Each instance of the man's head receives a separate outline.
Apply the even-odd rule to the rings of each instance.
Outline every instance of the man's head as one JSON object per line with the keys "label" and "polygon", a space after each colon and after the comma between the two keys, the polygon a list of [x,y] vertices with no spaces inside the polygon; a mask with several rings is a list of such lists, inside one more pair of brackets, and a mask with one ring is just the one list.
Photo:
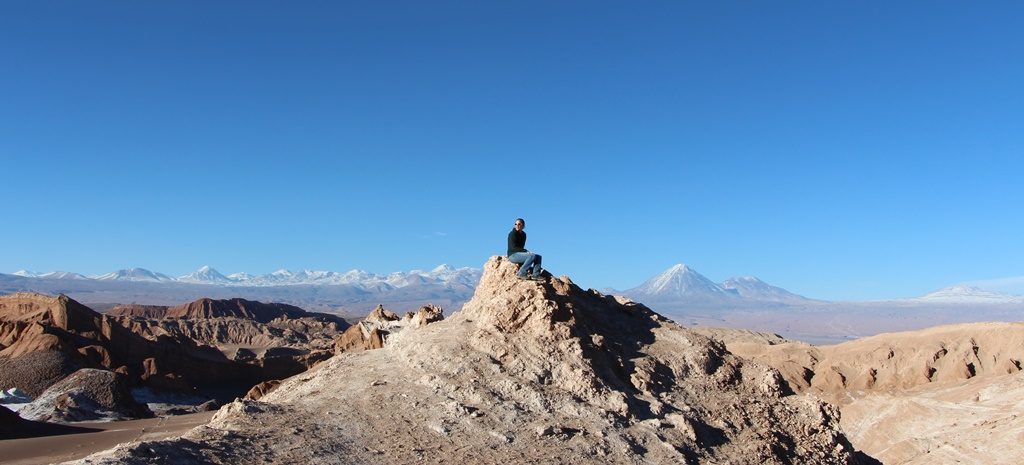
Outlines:
{"label": "man's head", "polygon": [[522,231],[524,229],[525,225],[525,221],[521,218],[517,218],[515,221],[514,225],[514,229],[518,231]]}

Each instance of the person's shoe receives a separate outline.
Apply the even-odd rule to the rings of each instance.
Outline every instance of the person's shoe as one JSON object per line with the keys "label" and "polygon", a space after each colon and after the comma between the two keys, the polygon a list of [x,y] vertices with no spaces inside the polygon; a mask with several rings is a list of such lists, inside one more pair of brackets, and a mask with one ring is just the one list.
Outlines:
{"label": "person's shoe", "polygon": [[518,275],[518,273],[516,276],[518,280],[531,280],[531,278],[527,276]]}
{"label": "person's shoe", "polygon": [[544,276],[540,275],[536,276],[533,276],[529,278],[531,280],[541,282],[546,282],[547,280]]}

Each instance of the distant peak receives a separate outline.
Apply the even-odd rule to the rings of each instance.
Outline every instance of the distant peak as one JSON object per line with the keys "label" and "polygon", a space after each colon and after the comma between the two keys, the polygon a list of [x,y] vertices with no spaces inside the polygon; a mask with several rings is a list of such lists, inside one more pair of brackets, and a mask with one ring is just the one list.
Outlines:
{"label": "distant peak", "polygon": [[966,292],[972,292],[985,291],[979,287],[963,284],[959,284],[957,285],[950,286],[944,289],[951,291]]}
{"label": "distant peak", "polygon": [[661,273],[661,276],[668,277],[678,277],[699,276],[703,277],[697,270],[687,264],[677,263]]}
{"label": "distant peak", "polygon": [[670,274],[683,273],[694,272],[695,270],[687,265],[682,263],[677,263],[666,270],[665,273]]}
{"label": "distant peak", "polygon": [[996,293],[984,290],[978,287],[964,284],[959,284],[945,287],[931,293],[929,294],[976,294],[980,293],[989,294],[996,294]]}
{"label": "distant peak", "polygon": [[958,284],[939,289],[928,294],[924,297],[935,296],[968,295],[973,296],[981,295],[988,296],[1001,296],[1001,293],[990,291],[974,286],[963,284]]}

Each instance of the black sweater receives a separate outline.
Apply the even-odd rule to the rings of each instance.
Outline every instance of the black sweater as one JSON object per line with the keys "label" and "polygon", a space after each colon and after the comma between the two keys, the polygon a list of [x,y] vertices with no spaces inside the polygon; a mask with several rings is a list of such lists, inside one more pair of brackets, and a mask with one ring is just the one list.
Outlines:
{"label": "black sweater", "polygon": [[525,246],[526,240],[526,235],[525,231],[518,231],[514,229],[510,231],[508,238],[508,243],[507,256],[511,256],[513,253],[522,252],[526,252]]}

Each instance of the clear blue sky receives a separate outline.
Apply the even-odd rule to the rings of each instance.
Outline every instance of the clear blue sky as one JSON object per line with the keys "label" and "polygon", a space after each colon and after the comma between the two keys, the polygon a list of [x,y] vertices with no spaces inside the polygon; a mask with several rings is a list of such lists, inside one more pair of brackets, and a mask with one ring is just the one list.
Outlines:
{"label": "clear blue sky", "polygon": [[179,276],[208,263],[222,272],[268,272],[278,268],[389,271],[449,265],[480,267],[490,255],[502,254],[514,217],[526,217],[530,248],[543,253],[549,269],[588,287],[629,288],[679,261],[715,280],[749,274],[807,296],[830,299],[873,299],[918,295],[953,283],[1024,275],[1024,3],[1018,2],[481,2],[9,2],[0,7],[0,180],[4,217],[0,233],[0,272],[65,270],[96,274],[134,265]]}

